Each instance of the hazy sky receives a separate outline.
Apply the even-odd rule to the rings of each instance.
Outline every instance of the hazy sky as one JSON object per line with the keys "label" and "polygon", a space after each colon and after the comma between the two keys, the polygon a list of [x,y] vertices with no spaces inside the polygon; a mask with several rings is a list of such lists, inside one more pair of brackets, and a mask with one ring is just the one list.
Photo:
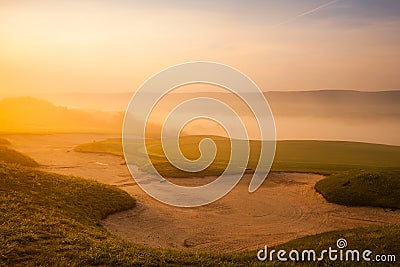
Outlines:
{"label": "hazy sky", "polygon": [[0,1],[0,96],[11,95],[35,95],[41,93],[74,92],[119,92],[135,90],[145,79],[162,69],[172,65],[188,61],[201,60],[217,61],[237,68],[252,78],[264,91],[275,90],[350,89],[361,90],[387,90],[400,89],[400,0],[349,0],[329,1],[325,0],[235,1],[91,1],[16,1]]}

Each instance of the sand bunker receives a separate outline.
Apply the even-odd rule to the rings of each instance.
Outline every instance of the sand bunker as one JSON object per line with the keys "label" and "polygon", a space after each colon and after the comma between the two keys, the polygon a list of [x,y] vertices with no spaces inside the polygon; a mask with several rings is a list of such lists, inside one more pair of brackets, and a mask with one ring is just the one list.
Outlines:
{"label": "sand bunker", "polygon": [[[313,189],[315,183],[324,177],[319,175],[291,173],[272,173],[263,185],[254,193],[248,193],[247,189],[251,176],[245,176],[237,187],[222,199],[209,205],[198,208],[176,208],[161,203],[146,195],[134,182],[122,158],[110,155],[74,152],[73,147],[79,144],[118,136],[112,135],[59,134],[55,135],[18,135],[6,136],[14,148],[32,157],[43,165],[42,170],[65,174],[77,175],[117,186],[126,191],[136,198],[138,203],[136,208],[109,216],[102,222],[108,230],[132,242],[157,247],[219,251],[237,251],[249,249],[257,249],[265,245],[272,245],[285,242],[298,237],[339,229],[378,224],[400,223],[400,211],[390,211],[380,208],[348,207],[329,203]],[[196,185],[215,178],[213,177],[201,178],[179,179],[179,184]]]}

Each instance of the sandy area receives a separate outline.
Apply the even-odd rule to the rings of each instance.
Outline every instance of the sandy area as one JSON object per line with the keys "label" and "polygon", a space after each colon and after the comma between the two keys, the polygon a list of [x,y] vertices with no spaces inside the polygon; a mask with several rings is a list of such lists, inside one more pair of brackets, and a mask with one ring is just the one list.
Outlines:
{"label": "sandy area", "polygon": [[[220,251],[234,251],[259,248],[265,245],[272,245],[307,235],[338,229],[349,228],[374,224],[400,223],[400,211],[392,211],[376,208],[347,207],[328,203],[313,188],[315,183],[324,177],[319,175],[290,173],[273,173],[255,193],[247,193],[250,177],[246,176],[235,189],[222,199],[209,205],[198,208],[176,208],[158,202],[146,195],[134,182],[122,158],[110,155],[74,152],[73,147],[79,144],[118,136],[112,135],[58,134],[56,135],[15,135],[5,136],[12,144],[14,148],[32,157],[43,165],[41,169],[58,173],[76,175],[117,186],[128,192],[137,199],[138,204],[136,208],[109,216],[102,222],[108,230],[126,239],[138,243],[158,247],[180,248]],[[213,176],[208,178],[180,179],[180,184],[203,184],[205,179],[213,180]]]}

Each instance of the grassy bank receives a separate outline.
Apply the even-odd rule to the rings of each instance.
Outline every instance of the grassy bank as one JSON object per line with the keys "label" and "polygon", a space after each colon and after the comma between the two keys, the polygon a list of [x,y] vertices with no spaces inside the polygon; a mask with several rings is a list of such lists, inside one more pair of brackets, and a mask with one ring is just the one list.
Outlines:
{"label": "grassy bank", "polygon": [[0,163],[0,211],[2,215],[0,221],[0,257],[1,261],[7,265],[22,263],[31,265],[44,263],[48,265],[71,262],[79,262],[86,258],[96,258],[95,249],[110,237],[106,231],[99,227],[101,219],[111,213],[135,206],[135,201],[126,193],[113,187],[82,179],[41,172],[30,168]]}
{"label": "grassy bank", "polygon": [[318,182],[315,187],[317,191],[321,193],[328,201],[343,205],[358,206],[369,206],[384,207],[400,209],[400,171],[388,171],[381,170],[379,171],[349,171],[336,173]]}
{"label": "grassy bank", "polygon": [[23,154],[8,147],[9,144],[10,146],[10,142],[6,139],[0,138],[0,162],[17,164],[23,166],[36,167],[40,165],[34,160],[28,156]]}

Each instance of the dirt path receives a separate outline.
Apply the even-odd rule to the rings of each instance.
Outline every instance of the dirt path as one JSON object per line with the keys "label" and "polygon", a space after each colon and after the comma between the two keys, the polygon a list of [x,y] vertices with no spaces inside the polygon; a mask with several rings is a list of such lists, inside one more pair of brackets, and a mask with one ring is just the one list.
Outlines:
{"label": "dirt path", "polygon": [[[234,190],[222,199],[204,207],[188,209],[171,207],[156,201],[149,197],[136,185],[122,159],[118,156],[74,152],[73,147],[79,144],[118,136],[108,135],[59,134],[55,135],[18,135],[6,136],[14,148],[32,157],[43,165],[43,170],[92,178],[104,183],[115,185],[125,190],[138,200],[137,208],[109,216],[102,223],[110,231],[136,243],[147,244],[155,247],[184,248],[219,251],[234,251],[259,248],[265,245],[272,245],[303,236],[332,230],[377,224],[400,223],[400,211],[388,211],[378,208],[347,207],[328,203],[313,189],[314,184],[323,177],[319,175],[290,173],[272,173],[259,190],[251,194],[246,191],[250,177],[246,176]],[[180,184],[204,183],[204,179],[214,179],[213,178],[180,179]]]}

